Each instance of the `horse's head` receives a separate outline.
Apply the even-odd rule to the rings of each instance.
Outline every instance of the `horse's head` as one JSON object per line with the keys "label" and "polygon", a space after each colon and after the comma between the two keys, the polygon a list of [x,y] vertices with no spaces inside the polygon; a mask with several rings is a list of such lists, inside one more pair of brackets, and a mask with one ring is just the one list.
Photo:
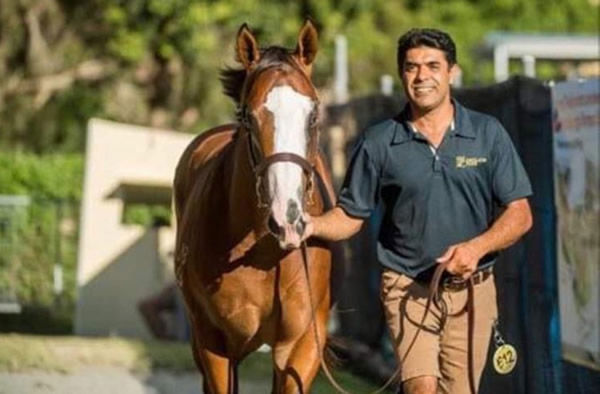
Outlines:
{"label": "horse's head", "polygon": [[281,247],[287,249],[299,247],[301,238],[305,228],[305,209],[312,195],[312,164],[316,158],[318,139],[317,119],[318,109],[318,97],[310,78],[312,64],[317,51],[317,33],[312,23],[308,20],[300,30],[295,51],[279,47],[259,48],[255,37],[245,24],[238,31],[236,51],[238,61],[242,63],[246,72],[244,83],[239,95],[239,115],[241,124],[248,133],[250,158],[256,174],[256,189],[258,200],[269,208],[268,229],[278,240]]}

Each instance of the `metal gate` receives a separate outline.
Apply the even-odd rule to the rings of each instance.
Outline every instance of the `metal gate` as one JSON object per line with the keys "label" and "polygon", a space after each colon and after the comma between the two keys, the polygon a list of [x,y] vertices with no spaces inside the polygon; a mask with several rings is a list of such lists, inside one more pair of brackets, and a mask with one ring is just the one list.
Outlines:
{"label": "metal gate", "polygon": [[16,278],[19,267],[19,262],[17,258],[19,245],[19,234],[25,223],[27,218],[27,208],[30,204],[30,200],[28,196],[13,195],[0,195],[0,313],[21,313],[21,305],[17,297]]}

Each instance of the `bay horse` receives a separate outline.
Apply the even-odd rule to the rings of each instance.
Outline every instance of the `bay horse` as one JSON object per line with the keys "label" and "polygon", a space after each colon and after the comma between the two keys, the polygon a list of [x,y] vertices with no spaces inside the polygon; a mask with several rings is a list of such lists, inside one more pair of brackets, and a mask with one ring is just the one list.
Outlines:
{"label": "bay horse", "polygon": [[[306,212],[316,216],[324,211],[326,201],[333,196],[330,177],[318,149],[318,96],[311,80],[311,70],[318,46],[317,32],[313,24],[307,20],[300,31],[295,51],[276,46],[259,48],[256,38],[246,24],[239,29],[236,42],[236,58],[244,68],[222,70],[221,75],[225,93],[234,99],[238,108],[238,123],[221,126],[199,134],[185,150],[177,166],[174,182],[174,199],[177,222],[176,258],[175,265],[176,277],[185,299],[191,325],[193,357],[204,378],[203,388],[206,393],[238,393],[237,366],[246,356],[265,343],[272,348],[274,393],[307,393],[322,361],[330,303],[331,252],[327,244],[311,239],[304,250],[307,258],[303,260],[300,247],[306,223]],[[325,181],[322,190],[315,186],[315,171]]]}

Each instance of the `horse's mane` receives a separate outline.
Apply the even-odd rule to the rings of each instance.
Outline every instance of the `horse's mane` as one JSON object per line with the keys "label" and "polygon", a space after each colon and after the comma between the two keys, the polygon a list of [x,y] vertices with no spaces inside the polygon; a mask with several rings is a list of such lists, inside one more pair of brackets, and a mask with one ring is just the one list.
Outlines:
{"label": "horse's mane", "polygon": [[[237,68],[225,67],[219,71],[219,76],[223,89],[224,94],[233,99],[236,104],[240,104],[244,84],[248,75],[246,70]],[[259,61],[252,73],[257,73],[264,69],[280,65],[290,65],[294,64],[291,51],[285,48],[277,46],[272,46],[265,48],[261,48]]]}

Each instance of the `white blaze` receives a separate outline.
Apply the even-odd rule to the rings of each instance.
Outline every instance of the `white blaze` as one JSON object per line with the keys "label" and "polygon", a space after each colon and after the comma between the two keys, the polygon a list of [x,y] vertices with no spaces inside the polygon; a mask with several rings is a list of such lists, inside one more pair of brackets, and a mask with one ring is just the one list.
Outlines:
{"label": "white blaze", "polygon": [[[307,134],[307,125],[308,117],[314,107],[314,103],[310,97],[299,93],[289,86],[279,86],[272,89],[268,95],[264,106],[273,114],[274,124],[274,153],[294,153],[302,157],[306,158]],[[287,206],[290,199],[296,202],[302,210],[302,202],[298,193],[302,194],[302,168],[296,164],[279,162],[274,164],[269,168],[268,175],[269,186],[272,202],[272,211],[275,219],[280,226],[285,224]]]}

